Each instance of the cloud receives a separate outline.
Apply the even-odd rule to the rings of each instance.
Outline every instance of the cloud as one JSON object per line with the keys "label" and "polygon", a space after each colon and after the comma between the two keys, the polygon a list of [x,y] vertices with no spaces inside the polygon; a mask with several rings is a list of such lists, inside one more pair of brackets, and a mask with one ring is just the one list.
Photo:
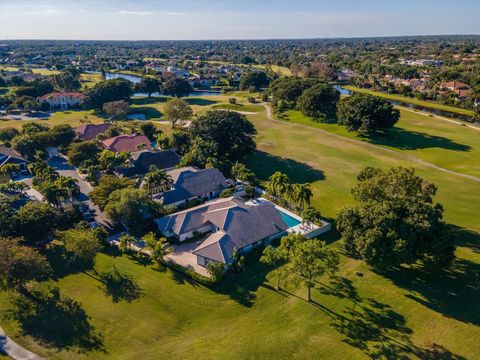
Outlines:
{"label": "cloud", "polygon": [[142,16],[151,15],[154,13],[150,11],[135,11],[124,10],[117,12],[121,14],[132,15],[138,15]]}
{"label": "cloud", "polygon": [[50,8],[45,10],[44,9],[43,13],[52,14],[56,14],[65,13],[65,11],[63,10],[52,8]]}
{"label": "cloud", "polygon": [[187,13],[183,12],[169,11],[171,12],[167,12],[167,15],[172,16],[185,16],[186,14]]}

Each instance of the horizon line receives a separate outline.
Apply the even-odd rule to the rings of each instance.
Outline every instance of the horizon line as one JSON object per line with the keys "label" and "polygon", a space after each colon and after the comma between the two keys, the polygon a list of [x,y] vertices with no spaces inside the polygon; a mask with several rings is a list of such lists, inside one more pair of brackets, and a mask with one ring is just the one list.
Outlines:
{"label": "horizon line", "polygon": [[457,36],[480,36],[480,32],[476,34],[472,33],[459,33],[455,34],[432,34],[400,35],[381,35],[359,36],[320,37],[296,37],[288,38],[290,37],[278,38],[223,38],[187,39],[81,39],[37,38],[16,38],[12,39],[6,38],[0,38],[0,41],[104,41],[133,42],[164,41],[262,41],[285,40],[319,40],[342,39],[361,39],[384,38],[393,38],[416,37],[434,37]]}

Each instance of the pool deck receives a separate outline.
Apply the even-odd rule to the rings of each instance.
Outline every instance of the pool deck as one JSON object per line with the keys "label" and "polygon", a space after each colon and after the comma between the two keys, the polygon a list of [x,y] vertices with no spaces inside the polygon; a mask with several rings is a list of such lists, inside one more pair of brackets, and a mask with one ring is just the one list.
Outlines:
{"label": "pool deck", "polygon": [[[287,230],[289,233],[293,233],[302,234],[310,239],[322,234],[331,230],[331,224],[321,219],[321,226],[313,224],[302,224],[303,220],[300,216],[296,214],[285,208],[273,203],[276,209],[299,221],[300,222],[298,225],[291,227]],[[259,198],[246,202],[246,204],[257,205],[263,202],[268,202],[272,203],[271,201],[260,196]]]}

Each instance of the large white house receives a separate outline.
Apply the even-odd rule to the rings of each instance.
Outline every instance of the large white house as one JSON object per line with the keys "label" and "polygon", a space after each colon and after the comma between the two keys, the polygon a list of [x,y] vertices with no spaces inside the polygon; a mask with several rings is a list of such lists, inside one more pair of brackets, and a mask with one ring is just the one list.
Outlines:
{"label": "large white house", "polygon": [[85,96],[81,93],[77,92],[55,92],[44,95],[39,98],[39,103],[47,102],[52,109],[66,109],[78,106]]}

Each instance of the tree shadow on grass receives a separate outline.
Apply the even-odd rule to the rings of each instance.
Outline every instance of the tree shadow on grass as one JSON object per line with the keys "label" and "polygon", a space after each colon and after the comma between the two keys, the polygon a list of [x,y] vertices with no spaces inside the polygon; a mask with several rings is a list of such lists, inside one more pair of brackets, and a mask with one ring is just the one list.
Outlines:
{"label": "tree shadow on grass", "polygon": [[206,106],[218,103],[218,101],[214,100],[199,98],[187,98],[186,101],[187,101],[189,105],[204,106]]}
{"label": "tree shadow on grass", "polygon": [[439,274],[433,274],[427,273],[418,267],[403,267],[383,273],[381,274],[392,280],[395,285],[411,292],[405,296],[447,317],[456,319],[456,320],[476,325],[480,325],[480,307],[477,305],[480,298],[480,264],[475,263],[465,259],[456,259],[450,269],[444,271]]}
{"label": "tree shadow on grass", "polygon": [[313,301],[313,305],[317,307],[321,306],[321,310],[327,313],[332,320],[331,326],[344,336],[344,342],[359,349],[371,358],[382,358],[389,359],[410,358],[414,356],[424,359],[463,359],[463,357],[454,354],[439,345],[434,344],[429,348],[422,348],[414,344],[411,338],[413,331],[407,327],[405,318],[400,314],[394,311],[389,305],[372,298],[364,298],[360,296],[352,281],[343,277],[335,277],[327,284],[323,284],[319,290],[323,294],[349,300],[352,304],[341,314],[335,313]]}
{"label": "tree shadow on grass", "polygon": [[261,181],[266,181],[274,172],[279,171],[288,175],[292,183],[310,183],[316,181],[325,179],[325,175],[323,171],[316,169],[309,165],[292,159],[275,156],[263,151],[257,151],[247,159],[246,164],[256,175]]}
{"label": "tree shadow on grass", "polygon": [[99,279],[102,283],[102,288],[105,294],[111,297],[113,302],[117,303],[123,300],[131,302],[139,298],[143,295],[143,291],[138,285],[131,275],[125,274],[120,273],[114,265],[112,270],[108,272],[101,273]]}
{"label": "tree shadow on grass", "polygon": [[51,264],[52,272],[49,277],[54,280],[58,280],[65,277],[69,275],[85,272],[92,269],[94,265],[94,261],[88,260],[82,261],[81,259],[77,259],[74,261],[70,261],[71,257],[65,250],[64,246],[59,246],[53,245],[46,251],[41,253],[46,256],[48,261]]}
{"label": "tree shadow on grass", "polygon": [[103,347],[103,336],[96,332],[81,304],[70,297],[60,294],[58,287],[47,292],[37,292],[33,293],[35,300],[30,299],[23,296],[16,297],[13,301],[13,308],[7,316],[17,321],[23,334],[31,336],[36,340],[42,343],[61,349],[70,348],[75,351],[82,352],[86,352],[94,350],[100,350],[105,351]]}
{"label": "tree shadow on grass", "polygon": [[236,273],[228,272],[222,282],[213,288],[213,290],[221,294],[225,294],[240,304],[246,307],[250,307],[254,305],[256,298],[256,292],[260,286],[264,286],[266,276],[270,269],[268,265],[264,264],[259,261],[262,251],[261,247],[252,251],[246,259],[245,267],[244,270]]}
{"label": "tree shadow on grass", "polygon": [[146,119],[159,118],[161,118],[163,115],[159,110],[154,107],[144,106],[140,106],[142,107],[138,107],[132,108],[130,112],[133,114],[141,114],[145,115]]}
{"label": "tree shadow on grass", "polygon": [[162,103],[166,101],[168,99],[164,97],[157,97],[151,96],[153,97],[147,98],[149,97],[135,98],[131,100],[132,104],[139,105],[147,105],[157,103]]}
{"label": "tree shadow on grass", "polygon": [[456,246],[466,247],[477,253],[480,253],[480,234],[474,231],[449,224],[450,229],[452,230],[455,236]]}
{"label": "tree shadow on grass", "polygon": [[425,133],[413,131],[409,131],[399,128],[394,127],[389,132],[382,136],[376,136],[369,139],[370,142],[375,144],[393,147],[404,150],[413,150],[431,148],[439,148],[456,151],[467,151],[472,150],[470,146],[458,143],[450,139]]}

